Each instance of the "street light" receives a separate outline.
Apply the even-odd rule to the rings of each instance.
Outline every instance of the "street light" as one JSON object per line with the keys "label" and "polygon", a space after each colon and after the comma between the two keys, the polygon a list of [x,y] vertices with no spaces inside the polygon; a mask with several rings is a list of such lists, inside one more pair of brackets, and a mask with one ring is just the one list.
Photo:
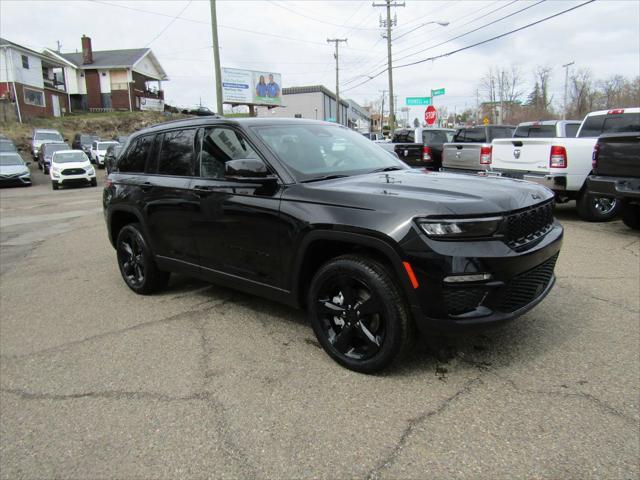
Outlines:
{"label": "street light", "polygon": [[403,37],[424,26],[431,24],[436,24],[445,27],[449,25],[448,21],[435,20],[437,21],[431,21],[424,23],[401,35],[397,37],[395,37],[395,41]]}

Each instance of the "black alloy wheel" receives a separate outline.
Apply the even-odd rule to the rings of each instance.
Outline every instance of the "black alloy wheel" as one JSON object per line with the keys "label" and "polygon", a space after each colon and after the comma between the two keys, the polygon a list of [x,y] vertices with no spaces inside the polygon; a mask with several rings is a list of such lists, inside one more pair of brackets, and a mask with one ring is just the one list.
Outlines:
{"label": "black alloy wheel", "polygon": [[319,342],[332,358],[347,368],[364,373],[372,373],[383,369],[408,350],[414,338],[413,325],[405,302],[392,276],[383,265],[368,257],[347,255],[329,261],[319,270],[312,281],[308,297],[308,304],[310,319]]}
{"label": "black alloy wheel", "polygon": [[128,286],[135,292],[139,294],[148,294],[153,293],[163,288],[167,285],[170,275],[168,272],[160,271],[157,267],[140,228],[139,224],[129,224],[122,228],[118,235],[116,246],[118,263],[123,278]]}

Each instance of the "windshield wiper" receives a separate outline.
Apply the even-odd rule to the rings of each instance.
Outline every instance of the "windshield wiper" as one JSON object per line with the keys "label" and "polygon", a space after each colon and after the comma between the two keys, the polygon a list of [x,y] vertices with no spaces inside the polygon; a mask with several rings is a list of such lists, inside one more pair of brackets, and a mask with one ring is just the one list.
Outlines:
{"label": "windshield wiper", "polygon": [[390,171],[403,170],[403,168],[398,166],[390,166],[388,167],[384,167],[376,169],[368,173],[375,173],[386,172]]}
{"label": "windshield wiper", "polygon": [[329,175],[316,177],[309,179],[301,181],[300,183],[307,183],[319,181],[326,180],[341,178],[348,177],[348,175],[344,175],[334,174],[333,175]]}

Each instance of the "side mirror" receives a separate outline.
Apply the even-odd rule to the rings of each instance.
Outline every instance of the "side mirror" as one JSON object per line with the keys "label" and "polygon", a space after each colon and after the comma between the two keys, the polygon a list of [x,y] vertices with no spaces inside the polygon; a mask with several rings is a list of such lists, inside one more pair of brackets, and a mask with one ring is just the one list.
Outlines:
{"label": "side mirror", "polygon": [[238,159],[236,160],[232,160],[225,163],[225,178],[229,180],[244,181],[254,183],[264,183],[276,180],[276,177],[270,174],[267,169],[265,164],[261,160],[255,159]]}
{"label": "side mirror", "polygon": [[32,162],[28,161],[24,163],[26,164],[24,165],[30,166]]}

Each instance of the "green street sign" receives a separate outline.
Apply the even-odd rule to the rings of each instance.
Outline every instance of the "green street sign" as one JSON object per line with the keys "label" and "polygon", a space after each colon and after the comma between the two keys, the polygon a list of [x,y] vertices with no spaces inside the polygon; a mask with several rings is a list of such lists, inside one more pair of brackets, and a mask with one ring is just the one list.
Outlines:
{"label": "green street sign", "polygon": [[416,106],[431,105],[431,97],[406,97],[406,105],[409,106]]}
{"label": "green street sign", "polygon": [[431,91],[432,96],[438,96],[445,95],[445,88],[439,88],[441,89],[436,89]]}

